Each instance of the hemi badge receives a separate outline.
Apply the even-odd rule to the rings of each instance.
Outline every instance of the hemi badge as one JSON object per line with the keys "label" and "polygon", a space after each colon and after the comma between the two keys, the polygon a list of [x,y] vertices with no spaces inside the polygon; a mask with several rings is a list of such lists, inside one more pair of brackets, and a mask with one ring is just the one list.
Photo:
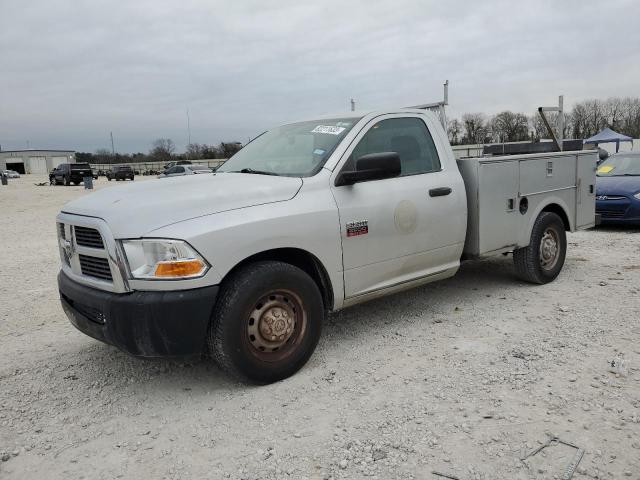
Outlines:
{"label": "hemi badge", "polygon": [[368,234],[368,221],[359,221],[347,223],[346,227],[347,237],[351,237],[356,236]]}

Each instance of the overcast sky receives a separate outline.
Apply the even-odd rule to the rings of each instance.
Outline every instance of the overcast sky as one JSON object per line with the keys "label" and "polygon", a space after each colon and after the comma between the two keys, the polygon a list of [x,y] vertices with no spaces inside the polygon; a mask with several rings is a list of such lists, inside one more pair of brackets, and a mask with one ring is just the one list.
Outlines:
{"label": "overcast sky", "polygon": [[113,132],[117,152],[148,151],[154,138],[171,137],[181,152],[188,141],[186,110],[190,112],[192,142],[216,144],[222,141],[242,141],[280,123],[349,109],[349,98],[354,97],[359,110],[409,105],[440,100],[444,79],[451,81],[449,117],[477,111],[491,115],[507,108],[531,114],[537,106],[556,104],[558,94],[564,94],[569,107],[578,100],[616,96],[640,96],[640,2],[636,0],[471,1],[419,0],[354,1],[250,0],[113,1],[0,0],[0,143],[4,150],[30,148],[68,148],[86,152],[110,146],[109,131]]}

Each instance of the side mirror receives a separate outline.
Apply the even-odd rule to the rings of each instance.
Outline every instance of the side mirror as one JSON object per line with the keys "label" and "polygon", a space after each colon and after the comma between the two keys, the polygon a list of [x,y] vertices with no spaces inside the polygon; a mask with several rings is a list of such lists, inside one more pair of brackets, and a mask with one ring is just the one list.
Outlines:
{"label": "side mirror", "polygon": [[356,184],[354,183],[398,177],[401,172],[401,165],[400,158],[397,152],[381,152],[364,155],[356,159],[355,163],[356,169],[353,171],[344,171],[339,174],[336,180],[335,186],[351,185]]}

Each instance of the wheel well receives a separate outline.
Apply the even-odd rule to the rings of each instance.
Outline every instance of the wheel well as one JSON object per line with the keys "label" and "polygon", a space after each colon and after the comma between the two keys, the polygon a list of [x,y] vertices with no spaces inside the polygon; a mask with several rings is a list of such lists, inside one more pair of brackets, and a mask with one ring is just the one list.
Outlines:
{"label": "wheel well", "polygon": [[245,259],[235,266],[226,276],[245,265],[259,261],[278,261],[296,266],[307,273],[316,283],[322,295],[324,304],[326,309],[331,310],[334,302],[333,293],[331,282],[326,270],[320,261],[312,254],[304,250],[295,248],[279,248],[261,252],[253,255]]}
{"label": "wheel well", "polygon": [[566,231],[570,231],[571,229],[570,223],[567,215],[564,209],[559,205],[554,203],[548,205],[543,208],[542,212],[551,212],[557,214],[562,220]]}

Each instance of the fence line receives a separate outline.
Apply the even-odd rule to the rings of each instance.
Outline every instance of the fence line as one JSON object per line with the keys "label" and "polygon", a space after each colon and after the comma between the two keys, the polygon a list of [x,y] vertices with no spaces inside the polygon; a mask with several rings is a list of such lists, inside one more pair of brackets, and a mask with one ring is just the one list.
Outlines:
{"label": "fence line", "polygon": [[[112,163],[114,164],[106,163],[91,163],[92,169],[97,170],[110,170],[112,167],[120,165],[126,165],[130,166],[135,170],[141,173],[150,171],[163,172],[165,165],[169,162],[162,162],[153,161],[149,162],[138,162]],[[192,164],[204,165],[211,167],[217,167],[224,163],[227,159],[203,159],[199,160],[191,160]]]}

